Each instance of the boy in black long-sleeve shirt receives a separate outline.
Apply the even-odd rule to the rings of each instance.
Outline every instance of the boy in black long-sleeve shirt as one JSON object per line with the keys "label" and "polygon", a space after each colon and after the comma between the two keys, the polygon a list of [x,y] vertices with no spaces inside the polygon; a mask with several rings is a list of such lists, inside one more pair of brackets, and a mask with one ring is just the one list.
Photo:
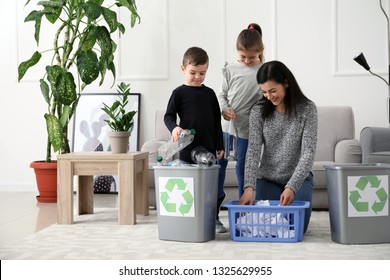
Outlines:
{"label": "boy in black long-sleeve shirt", "polygon": [[[172,134],[172,140],[177,141],[183,129],[195,129],[196,133],[192,143],[180,151],[180,159],[189,163],[194,163],[191,158],[191,152],[194,147],[202,146],[215,155],[217,160],[223,157],[224,149],[223,137],[221,125],[221,113],[218,101],[215,92],[210,88],[203,84],[207,72],[209,59],[207,54],[203,49],[196,47],[191,47],[184,53],[181,69],[185,78],[184,84],[174,89],[168,103],[164,121],[167,127]],[[217,227],[221,225],[218,215],[220,207],[225,196],[224,192],[224,197],[218,197],[217,206]],[[179,126],[177,123],[177,115],[180,119]],[[217,232],[221,231],[216,228]]]}
{"label": "boy in black long-sleeve shirt", "polygon": [[[203,84],[208,67],[208,55],[203,49],[196,47],[192,47],[185,52],[183,59],[181,69],[185,77],[185,84],[174,89],[168,103],[164,121],[167,127],[172,134],[173,141],[177,141],[182,130],[185,129],[195,129],[196,134],[192,143],[180,152],[180,159],[189,163],[194,163],[191,159],[191,152],[193,148],[200,146],[204,147],[219,158],[223,157],[224,148],[221,124],[221,116],[219,104],[214,91]],[[180,119],[180,123],[177,126],[177,115]]]}

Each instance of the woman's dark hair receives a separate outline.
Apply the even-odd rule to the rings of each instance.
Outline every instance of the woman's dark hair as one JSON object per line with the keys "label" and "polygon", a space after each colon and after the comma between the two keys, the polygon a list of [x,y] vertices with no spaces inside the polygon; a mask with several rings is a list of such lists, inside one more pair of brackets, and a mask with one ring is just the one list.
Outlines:
{"label": "woman's dark hair", "polygon": [[[271,80],[277,83],[282,84],[287,83],[286,92],[284,99],[285,112],[289,115],[296,114],[297,105],[310,101],[303,93],[293,74],[286,65],[279,61],[271,61],[263,64],[258,71],[257,76],[257,83],[262,84]],[[265,118],[271,115],[275,111],[275,106],[267,99],[263,95],[262,101],[264,108],[262,115],[264,119]]]}
{"label": "woman's dark hair", "polygon": [[[264,49],[264,45],[262,39],[262,31],[261,27],[257,24],[256,23],[252,23],[248,25],[247,29],[242,30],[238,36],[236,43],[236,47],[238,51],[255,51],[262,52]],[[261,62],[264,60],[262,54],[259,58]]]}

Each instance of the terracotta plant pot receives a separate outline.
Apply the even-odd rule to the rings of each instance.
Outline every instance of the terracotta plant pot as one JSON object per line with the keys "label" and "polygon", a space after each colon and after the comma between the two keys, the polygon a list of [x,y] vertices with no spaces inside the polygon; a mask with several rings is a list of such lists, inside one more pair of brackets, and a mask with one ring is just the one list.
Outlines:
{"label": "terracotta plant pot", "polygon": [[38,202],[49,203],[57,203],[57,162],[53,160],[50,164],[44,161],[35,161],[30,164],[30,167],[34,169],[36,176],[37,187],[40,194],[36,197]]}
{"label": "terracotta plant pot", "polygon": [[109,131],[108,134],[110,140],[111,148],[112,153],[127,153],[129,149],[129,138],[131,134],[131,132],[127,131]]}

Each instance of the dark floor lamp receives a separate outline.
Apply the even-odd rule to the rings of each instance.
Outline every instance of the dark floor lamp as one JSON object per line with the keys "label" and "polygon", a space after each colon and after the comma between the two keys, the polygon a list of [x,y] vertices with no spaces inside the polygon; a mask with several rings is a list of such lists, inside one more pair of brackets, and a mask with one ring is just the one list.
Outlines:
{"label": "dark floor lamp", "polygon": [[370,67],[367,62],[365,58],[363,53],[361,53],[353,59],[373,75],[379,78],[385,82],[387,84],[388,88],[388,99],[387,106],[389,126],[390,126],[390,31],[389,18],[384,9],[382,4],[382,0],[379,0],[380,7],[385,16],[387,21],[388,41],[388,56],[389,64],[388,62],[389,68],[389,82],[379,75],[374,73],[370,70]]}

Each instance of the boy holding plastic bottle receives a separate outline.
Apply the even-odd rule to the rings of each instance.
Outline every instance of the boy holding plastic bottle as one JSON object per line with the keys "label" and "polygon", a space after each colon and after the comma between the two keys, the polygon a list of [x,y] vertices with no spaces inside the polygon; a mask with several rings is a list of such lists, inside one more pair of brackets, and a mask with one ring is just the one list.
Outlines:
{"label": "boy holding plastic bottle", "polygon": [[[203,84],[208,68],[209,59],[206,51],[198,47],[191,47],[184,53],[181,69],[184,75],[185,83],[174,89],[168,103],[164,121],[167,127],[172,134],[172,140],[177,142],[182,131],[186,129],[195,129],[196,133],[192,143],[180,151],[180,159],[188,163],[194,163],[191,157],[191,151],[197,147],[202,146],[215,155],[217,160],[223,157],[224,151],[223,135],[221,125],[221,116],[219,104],[215,92],[210,88]],[[177,125],[177,115],[180,119],[180,123]]]}

